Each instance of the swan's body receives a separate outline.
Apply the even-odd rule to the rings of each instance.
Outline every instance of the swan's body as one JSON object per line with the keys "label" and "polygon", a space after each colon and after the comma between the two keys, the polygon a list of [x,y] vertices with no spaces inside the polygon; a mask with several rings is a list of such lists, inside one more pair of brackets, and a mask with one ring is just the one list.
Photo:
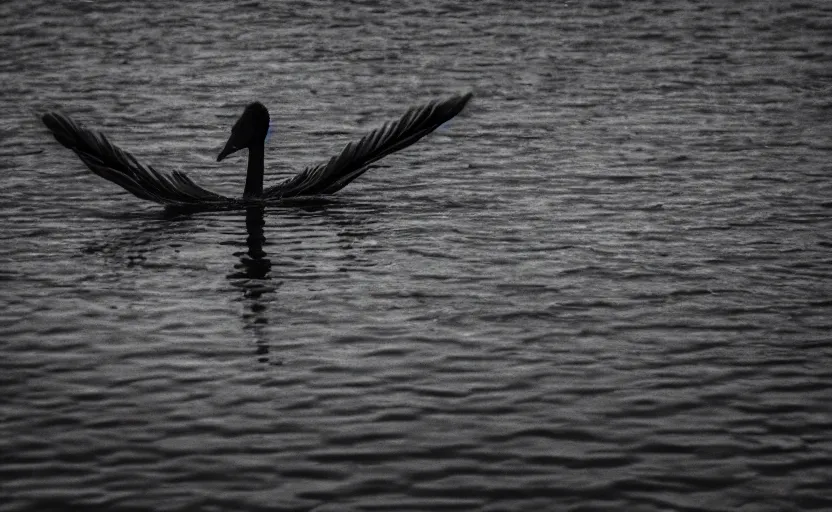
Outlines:
{"label": "swan's body", "polygon": [[274,203],[286,198],[334,193],[368,170],[372,164],[387,155],[411,145],[459,113],[471,98],[471,93],[411,108],[398,120],[389,122],[365,135],[360,141],[350,143],[337,155],[320,165],[308,167],[295,176],[268,188],[263,188],[264,164],[264,145],[269,126],[269,113],[263,105],[256,102],[249,105],[233,127],[231,136],[216,160],[220,161],[233,152],[246,148],[249,150],[246,182],[242,198],[230,198],[206,189],[196,184],[184,173],[177,171],[170,173],[156,171],[153,167],[139,163],[134,156],[110,143],[104,135],[84,128],[60,113],[47,113],[42,118],[43,122],[61,144],[74,151],[95,174],[119,185],[139,198],[150,200],[169,207],[192,209],[218,209],[239,208]]}

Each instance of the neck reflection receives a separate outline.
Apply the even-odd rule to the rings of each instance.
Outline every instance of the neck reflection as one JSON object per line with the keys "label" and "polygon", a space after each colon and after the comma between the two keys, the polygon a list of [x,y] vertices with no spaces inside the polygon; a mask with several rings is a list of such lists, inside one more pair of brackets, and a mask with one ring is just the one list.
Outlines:
{"label": "neck reflection", "polygon": [[270,273],[272,265],[264,249],[266,242],[264,234],[264,209],[260,207],[246,208],[246,227],[247,233],[246,250],[233,253],[241,260],[234,267],[236,271],[228,276],[233,286],[240,288],[242,292],[245,309],[242,316],[245,323],[245,328],[253,332],[257,346],[256,353],[260,362],[269,363],[269,347],[265,337],[265,329],[268,323],[267,306],[269,301],[267,295],[275,291],[275,285],[271,283],[271,277]]}

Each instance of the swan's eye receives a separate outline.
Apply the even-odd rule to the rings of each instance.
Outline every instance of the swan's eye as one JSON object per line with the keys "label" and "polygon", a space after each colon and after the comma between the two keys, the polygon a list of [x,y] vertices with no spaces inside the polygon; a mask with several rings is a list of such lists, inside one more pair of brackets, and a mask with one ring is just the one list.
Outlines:
{"label": "swan's eye", "polygon": [[264,143],[269,141],[268,140],[270,139],[272,132],[272,126],[270,121],[269,124],[266,135],[265,136]]}

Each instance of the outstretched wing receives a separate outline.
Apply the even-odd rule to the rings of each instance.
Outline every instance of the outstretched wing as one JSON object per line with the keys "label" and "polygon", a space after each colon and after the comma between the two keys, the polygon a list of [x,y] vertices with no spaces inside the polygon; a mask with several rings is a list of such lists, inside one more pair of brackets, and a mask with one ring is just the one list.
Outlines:
{"label": "outstretched wing", "polygon": [[76,153],[89,169],[99,176],[119,185],[139,198],[156,202],[168,206],[206,205],[206,203],[227,203],[228,198],[205,189],[196,184],[184,173],[176,171],[169,174],[156,171],[153,167],[140,164],[133,155],[110,143],[103,134],[84,128],[60,113],[51,112],[42,116],[42,121],[60,143]]}
{"label": "outstretched wing", "polygon": [[307,168],[299,174],[265,190],[262,198],[270,200],[306,195],[331,194],[339,190],[368,170],[371,164],[390,154],[413,144],[458,114],[472,97],[471,92],[463,95],[435,101],[424,105],[410,108],[399,120],[389,122],[365,135],[360,141],[347,144],[341,152],[325,163]]}

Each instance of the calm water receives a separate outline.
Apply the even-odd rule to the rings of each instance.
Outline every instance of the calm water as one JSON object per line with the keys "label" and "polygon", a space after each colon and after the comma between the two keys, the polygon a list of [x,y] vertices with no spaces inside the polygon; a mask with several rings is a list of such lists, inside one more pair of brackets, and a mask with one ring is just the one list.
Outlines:
{"label": "calm water", "polygon": [[[312,2],[2,2],[0,78],[0,511],[83,510],[502,511],[587,510],[784,511],[832,509],[832,46],[832,5],[825,1],[523,2],[367,2],[351,6]],[[222,212],[173,217],[96,177],[46,133],[35,115],[57,107],[162,170],[182,170],[207,187],[231,194],[243,188],[245,158],[214,161],[243,105],[256,98],[270,107],[276,132],[267,149],[268,183],[327,158],[350,140],[417,103],[471,89],[476,99],[450,125],[368,173],[329,202],[306,202],[263,212]]]}

